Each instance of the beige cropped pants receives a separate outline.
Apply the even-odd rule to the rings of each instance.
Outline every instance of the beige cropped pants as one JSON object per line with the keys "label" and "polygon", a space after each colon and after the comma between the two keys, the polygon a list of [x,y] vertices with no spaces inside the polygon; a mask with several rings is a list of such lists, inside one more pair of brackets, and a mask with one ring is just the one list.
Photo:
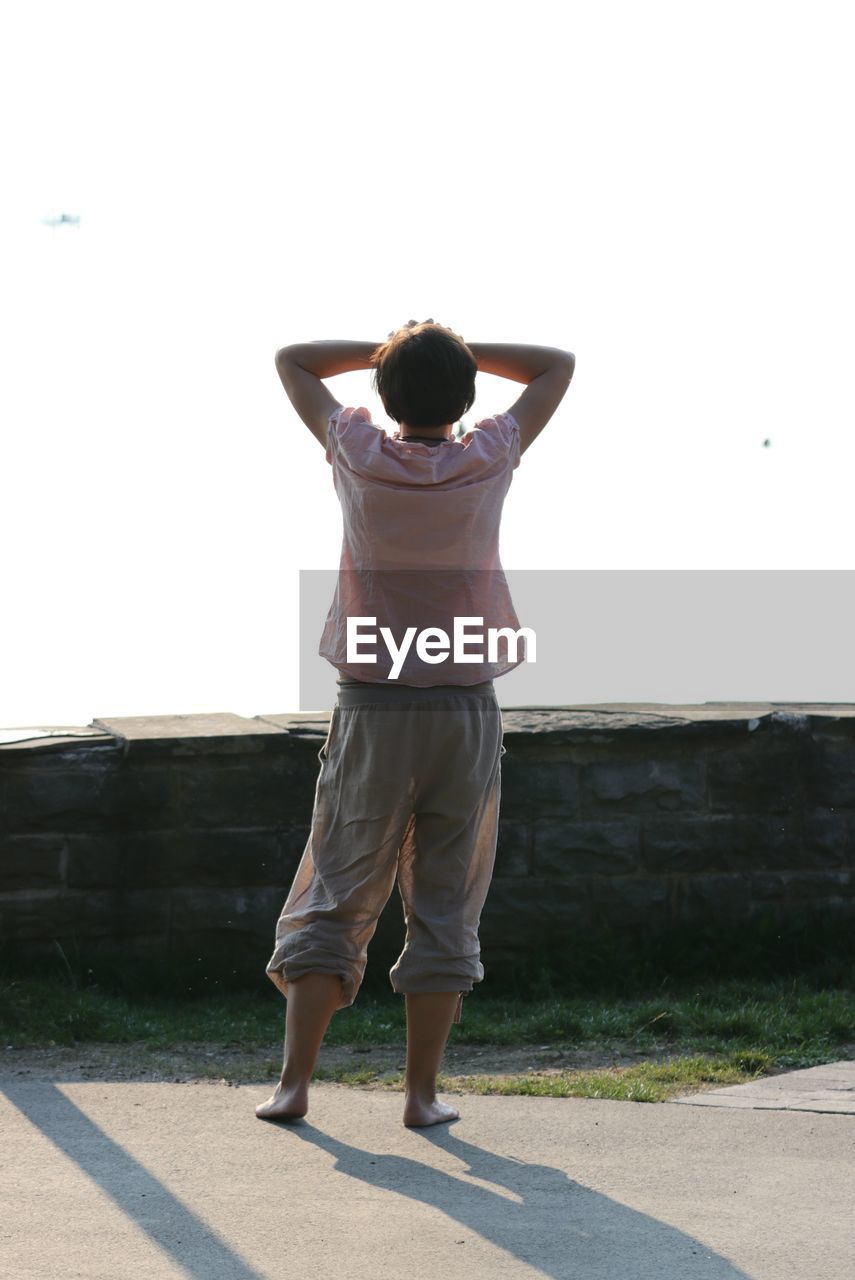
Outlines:
{"label": "beige cropped pants", "polygon": [[492,680],[474,686],[421,689],[382,685],[340,685],[325,744],[318,753],[321,767],[316,786],[311,831],[276,927],[274,950],[265,971],[286,998],[290,982],[311,971],[338,974],[343,982],[339,1009],[353,1004],[364,977],[368,945],[396,882],[402,900],[406,930],[403,950],[388,975],[395,992],[460,991],[456,1020],[460,1020],[463,998],[484,975],[477,929],[494,870],[499,816],[503,723]]}

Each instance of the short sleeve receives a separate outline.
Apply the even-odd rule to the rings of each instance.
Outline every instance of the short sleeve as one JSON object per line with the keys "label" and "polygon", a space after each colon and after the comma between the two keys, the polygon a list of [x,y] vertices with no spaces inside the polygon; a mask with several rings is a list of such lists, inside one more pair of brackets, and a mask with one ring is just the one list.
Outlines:
{"label": "short sleeve", "polygon": [[477,429],[485,432],[501,444],[502,449],[507,452],[511,462],[511,470],[516,469],[520,463],[520,428],[514,417],[509,413],[503,413],[483,420],[477,424]]}
{"label": "short sleeve", "polygon": [[352,437],[360,437],[363,427],[369,427],[373,433],[381,430],[372,420],[370,412],[366,407],[346,407],[340,406],[331,416],[327,425],[328,442],[325,458],[332,465],[336,450],[341,447],[347,450]]}

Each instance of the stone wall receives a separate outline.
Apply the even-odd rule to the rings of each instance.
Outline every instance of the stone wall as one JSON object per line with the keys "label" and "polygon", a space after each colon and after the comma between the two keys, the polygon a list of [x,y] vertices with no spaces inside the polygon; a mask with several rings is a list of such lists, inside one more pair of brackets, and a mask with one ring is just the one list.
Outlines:
{"label": "stone wall", "polygon": [[[771,909],[783,922],[808,910],[825,919],[853,919],[855,904],[855,705],[708,703],[699,705],[639,704],[505,710],[500,834],[495,873],[481,925],[482,959],[537,953],[547,939],[568,941],[600,928],[662,929],[679,922],[749,921],[757,911]],[[260,976],[273,947],[274,926],[308,836],[314,792],[328,715],[213,715],[97,720],[85,729],[47,729],[48,736],[0,746],[0,941],[4,954],[26,961],[97,943],[117,944],[130,958],[169,958],[245,977]],[[372,950],[393,962],[404,940],[401,902],[395,890],[381,916]]]}

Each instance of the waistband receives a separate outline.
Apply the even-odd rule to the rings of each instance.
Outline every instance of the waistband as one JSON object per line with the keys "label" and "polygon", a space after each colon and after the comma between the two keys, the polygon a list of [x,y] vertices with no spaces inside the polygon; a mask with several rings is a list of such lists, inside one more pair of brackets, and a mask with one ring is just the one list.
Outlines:
{"label": "waistband", "polygon": [[496,700],[494,681],[490,680],[471,685],[441,685],[422,687],[382,683],[357,682],[337,685],[337,702],[340,707],[354,706],[371,703],[429,702],[459,696],[465,699],[477,699]]}

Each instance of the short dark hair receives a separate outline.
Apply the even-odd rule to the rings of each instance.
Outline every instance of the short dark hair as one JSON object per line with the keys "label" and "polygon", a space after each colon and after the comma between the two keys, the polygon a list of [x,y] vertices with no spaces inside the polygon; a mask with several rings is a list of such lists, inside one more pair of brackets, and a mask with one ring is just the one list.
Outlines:
{"label": "short dark hair", "polygon": [[458,421],[472,406],[475,400],[475,379],[478,367],[475,357],[460,336],[437,324],[425,322],[419,325],[398,330],[372,353],[370,364],[374,369],[372,384],[388,416],[398,423],[405,422],[408,428],[438,427]]}

